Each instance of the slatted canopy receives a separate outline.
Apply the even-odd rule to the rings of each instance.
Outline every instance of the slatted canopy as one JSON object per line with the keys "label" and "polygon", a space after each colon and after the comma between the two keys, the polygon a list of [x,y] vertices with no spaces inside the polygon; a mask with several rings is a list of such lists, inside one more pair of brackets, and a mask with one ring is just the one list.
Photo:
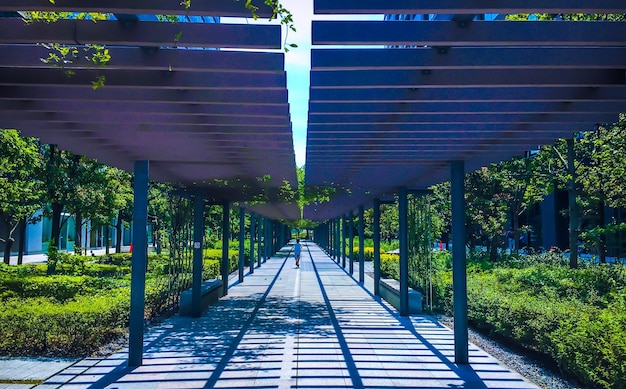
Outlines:
{"label": "slatted canopy", "polygon": [[[281,188],[285,182],[296,188],[295,161],[284,68],[284,55],[276,49],[281,49],[280,25],[238,25],[145,21],[132,15],[151,14],[214,16],[251,16],[243,2],[215,0],[193,2],[191,9],[185,9],[178,0],[136,0],[110,1],[58,0],[53,4],[47,0],[2,1],[0,10],[6,14],[17,11],[55,11],[112,13],[119,19],[94,22],[87,20],[61,20],[55,23],[25,22],[19,17],[0,18],[0,128],[17,128],[25,134],[130,172],[135,160],[150,160],[150,179],[174,184],[187,189],[202,188],[210,201],[264,202],[255,208],[258,213],[272,218],[297,219],[300,213],[294,202],[282,203]],[[90,65],[81,54],[62,69],[43,63],[50,50],[36,43],[62,43],[82,48],[87,44],[105,44],[109,49],[111,60],[103,69]],[[101,76],[105,76],[105,86],[95,91],[91,83]],[[259,16],[269,16],[272,10],[260,5]],[[256,51],[225,51],[220,48],[251,49]],[[70,78],[66,73],[69,69],[74,73]]]}
{"label": "slatted canopy", "polygon": [[306,180],[308,185],[336,188],[336,195],[330,202],[308,206],[304,217],[322,221],[337,217],[379,198],[391,197],[401,187],[419,191],[450,178],[450,161],[463,160],[467,171],[515,156],[579,131],[594,130],[596,125],[617,122],[618,113],[626,111],[626,23],[605,21],[581,22],[557,21],[475,21],[477,14],[550,13],[579,13],[626,14],[626,3],[622,1],[560,0],[545,1],[509,0],[498,1],[454,0],[431,1],[423,0],[315,0],[315,13],[320,14],[447,14],[449,20],[379,21],[314,21],[312,28],[311,81],[307,141]]}

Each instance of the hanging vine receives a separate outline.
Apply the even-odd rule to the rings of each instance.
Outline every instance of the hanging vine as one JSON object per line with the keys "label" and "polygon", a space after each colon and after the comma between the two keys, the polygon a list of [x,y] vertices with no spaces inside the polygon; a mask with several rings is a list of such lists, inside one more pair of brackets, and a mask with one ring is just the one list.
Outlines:
{"label": "hanging vine", "polygon": [[168,194],[168,205],[171,216],[171,222],[167,227],[167,234],[169,245],[169,255],[164,273],[164,277],[160,278],[160,284],[158,288],[164,294],[159,298],[160,306],[156,308],[158,312],[171,312],[178,309],[180,298],[180,294],[185,290],[191,288],[193,273],[193,249],[192,245],[193,235],[193,204],[191,200],[179,197],[172,194]]}
{"label": "hanging vine", "polygon": [[431,309],[433,305],[433,288],[432,284],[433,272],[433,217],[430,196],[417,196],[413,195],[409,197],[408,208],[408,243],[409,277],[409,283],[412,287],[421,291],[426,305]]}

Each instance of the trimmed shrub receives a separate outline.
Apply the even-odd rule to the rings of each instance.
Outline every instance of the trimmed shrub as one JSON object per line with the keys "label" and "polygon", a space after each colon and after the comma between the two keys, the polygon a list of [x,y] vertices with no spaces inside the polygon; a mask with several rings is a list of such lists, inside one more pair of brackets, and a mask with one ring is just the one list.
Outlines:
{"label": "trimmed shrub", "polygon": [[[373,261],[374,254],[374,250],[373,247],[364,247],[364,260],[367,261]],[[353,252],[354,259],[356,262],[359,258],[359,253],[360,251],[358,246],[355,246]],[[384,253],[381,249],[381,255],[383,255]]]}
{"label": "trimmed shrub", "polygon": [[562,371],[573,375],[581,382],[604,388],[626,388],[626,299],[623,295],[622,300],[599,312],[582,312],[562,322],[559,328],[551,334],[551,352]]}
{"label": "trimmed shrub", "polygon": [[36,298],[24,300],[13,299],[5,301],[0,312],[0,330],[3,335],[0,339],[0,355],[24,355],[76,356],[89,354],[105,343],[124,333],[127,327],[129,311],[129,294],[127,289],[118,289],[101,295],[91,296],[82,296],[63,305],[46,298]]}
{"label": "trimmed shrub", "polygon": [[114,279],[100,278],[85,276],[76,276],[58,275],[53,277],[40,276],[5,278],[0,278],[0,295],[4,298],[23,298],[46,297],[61,302],[74,298],[78,295],[96,295],[104,289],[108,289],[121,286]]}

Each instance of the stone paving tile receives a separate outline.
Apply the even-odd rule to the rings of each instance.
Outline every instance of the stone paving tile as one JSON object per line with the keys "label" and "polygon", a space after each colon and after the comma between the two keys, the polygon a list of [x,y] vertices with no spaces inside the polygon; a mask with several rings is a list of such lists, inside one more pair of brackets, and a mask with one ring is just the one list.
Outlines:
{"label": "stone paving tile", "polygon": [[105,359],[90,358],[81,361],[51,378],[38,388],[84,388],[94,385],[111,389],[174,388],[203,388],[209,386],[217,388],[380,388],[409,387],[440,388],[531,388],[535,387],[474,346],[470,347],[470,366],[458,367],[453,363],[454,345],[452,332],[428,316],[399,317],[391,305],[372,296],[373,282],[368,276],[364,285],[357,282],[358,272],[351,276],[334,262],[315,245],[306,243],[300,269],[294,267],[292,258],[285,258],[286,251],[264,263],[242,282],[232,286],[227,296],[197,319],[173,317],[145,335],[144,365],[134,369],[125,368],[127,349],[122,350]]}

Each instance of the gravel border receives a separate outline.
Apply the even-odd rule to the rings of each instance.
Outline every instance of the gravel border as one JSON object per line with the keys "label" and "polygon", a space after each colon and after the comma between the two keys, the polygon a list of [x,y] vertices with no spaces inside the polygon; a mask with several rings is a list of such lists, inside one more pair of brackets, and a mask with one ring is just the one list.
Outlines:
{"label": "gravel border", "polygon": [[[470,327],[468,330],[470,342],[489,353],[508,367],[516,371],[530,381],[542,388],[547,389],[580,389],[582,387],[571,382],[554,372],[529,356],[521,354],[474,330]],[[437,315],[436,318],[442,324],[453,329],[453,318],[443,315]]]}

